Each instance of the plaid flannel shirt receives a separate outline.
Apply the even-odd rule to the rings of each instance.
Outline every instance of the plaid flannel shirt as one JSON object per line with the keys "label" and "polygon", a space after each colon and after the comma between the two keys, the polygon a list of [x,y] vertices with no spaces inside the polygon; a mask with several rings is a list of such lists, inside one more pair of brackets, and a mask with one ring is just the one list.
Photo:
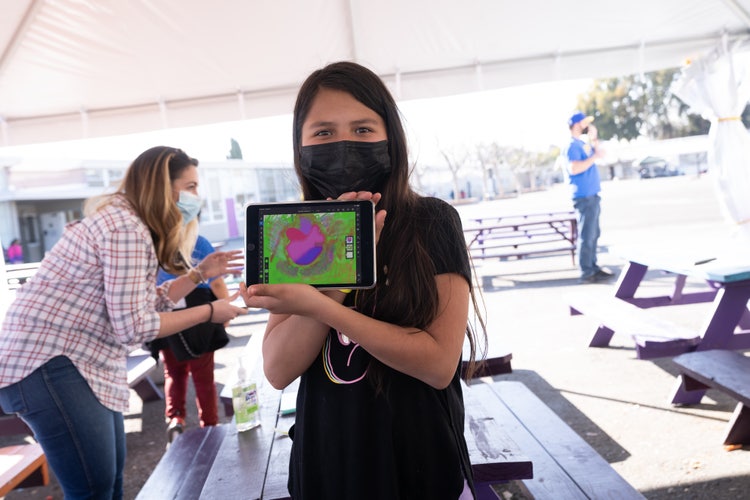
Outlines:
{"label": "plaid flannel shirt", "polygon": [[124,200],[116,198],[113,202],[87,218],[68,225],[59,241],[46,255],[34,277],[16,291],[15,299],[8,309],[0,334],[0,388],[15,383],[55,356],[64,355],[72,361],[102,404],[116,412],[128,410],[129,391],[127,383],[126,357],[130,350],[156,337],[160,326],[159,311],[170,311],[175,305],[166,297],[171,281],[157,288],[156,281],[158,266],[150,231]]}

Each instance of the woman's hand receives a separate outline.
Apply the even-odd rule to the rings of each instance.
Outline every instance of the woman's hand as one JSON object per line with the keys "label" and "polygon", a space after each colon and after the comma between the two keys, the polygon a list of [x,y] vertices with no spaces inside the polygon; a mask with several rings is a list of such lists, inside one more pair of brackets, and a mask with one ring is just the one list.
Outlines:
{"label": "woman's hand", "polygon": [[[365,191],[360,191],[358,192],[347,192],[340,195],[337,200],[339,201],[370,200],[376,207],[382,196],[381,193],[373,193]],[[387,212],[383,210],[376,211],[375,220],[376,242],[377,243],[383,228]]]}
{"label": "woman's hand", "polygon": [[[177,311],[163,312],[159,312],[160,320],[158,338],[164,337],[178,332],[195,325],[207,322],[218,323],[224,323],[237,317],[238,315],[247,313],[246,308],[235,306],[230,303],[239,296],[239,291],[233,295],[229,297],[198,306],[185,308]],[[205,307],[207,305],[211,306],[209,308]]]}
{"label": "woman's hand", "polygon": [[223,251],[215,252],[205,257],[196,267],[202,278],[206,280],[219,276],[230,274],[237,276],[241,273],[244,266],[243,254],[243,250],[234,250],[230,251]]}
{"label": "woman's hand", "polygon": [[239,291],[231,296],[224,299],[219,299],[212,302],[212,314],[209,320],[213,323],[226,323],[240,315],[246,314],[248,309],[232,305],[231,302],[237,298],[240,292]]}

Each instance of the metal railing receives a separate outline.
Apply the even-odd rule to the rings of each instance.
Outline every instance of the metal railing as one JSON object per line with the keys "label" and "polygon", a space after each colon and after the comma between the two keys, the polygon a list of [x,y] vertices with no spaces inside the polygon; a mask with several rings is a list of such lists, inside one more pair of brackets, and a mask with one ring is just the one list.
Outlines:
{"label": "metal railing", "polygon": [[27,281],[32,278],[40,266],[40,262],[33,262],[35,263],[12,264],[6,264],[5,271],[8,288],[10,290],[15,290],[25,283]]}

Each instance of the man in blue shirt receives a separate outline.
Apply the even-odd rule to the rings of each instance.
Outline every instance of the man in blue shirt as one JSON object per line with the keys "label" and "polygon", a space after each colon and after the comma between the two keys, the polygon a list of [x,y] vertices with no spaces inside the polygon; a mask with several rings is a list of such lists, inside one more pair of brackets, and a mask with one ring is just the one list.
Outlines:
{"label": "man in blue shirt", "polygon": [[[595,161],[602,156],[602,152],[597,150],[598,140],[596,128],[591,123],[594,119],[579,111],[571,116],[568,122],[571,134],[571,140],[567,153],[569,181],[573,188],[573,196],[574,206],[578,215],[578,241],[579,263],[581,274],[580,283],[591,283],[612,278],[613,274],[597,266],[597,244],[600,233],[599,221],[600,209],[600,176]],[[581,139],[583,134],[588,134],[589,143]]]}

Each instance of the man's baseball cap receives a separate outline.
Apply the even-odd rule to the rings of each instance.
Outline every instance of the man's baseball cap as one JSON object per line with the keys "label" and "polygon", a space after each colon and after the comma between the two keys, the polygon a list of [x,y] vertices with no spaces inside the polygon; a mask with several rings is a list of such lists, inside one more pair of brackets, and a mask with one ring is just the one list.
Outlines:
{"label": "man's baseball cap", "polygon": [[589,124],[594,121],[594,117],[586,116],[583,112],[577,111],[569,118],[568,123],[569,128],[579,122],[584,121],[583,126],[587,126]]}

